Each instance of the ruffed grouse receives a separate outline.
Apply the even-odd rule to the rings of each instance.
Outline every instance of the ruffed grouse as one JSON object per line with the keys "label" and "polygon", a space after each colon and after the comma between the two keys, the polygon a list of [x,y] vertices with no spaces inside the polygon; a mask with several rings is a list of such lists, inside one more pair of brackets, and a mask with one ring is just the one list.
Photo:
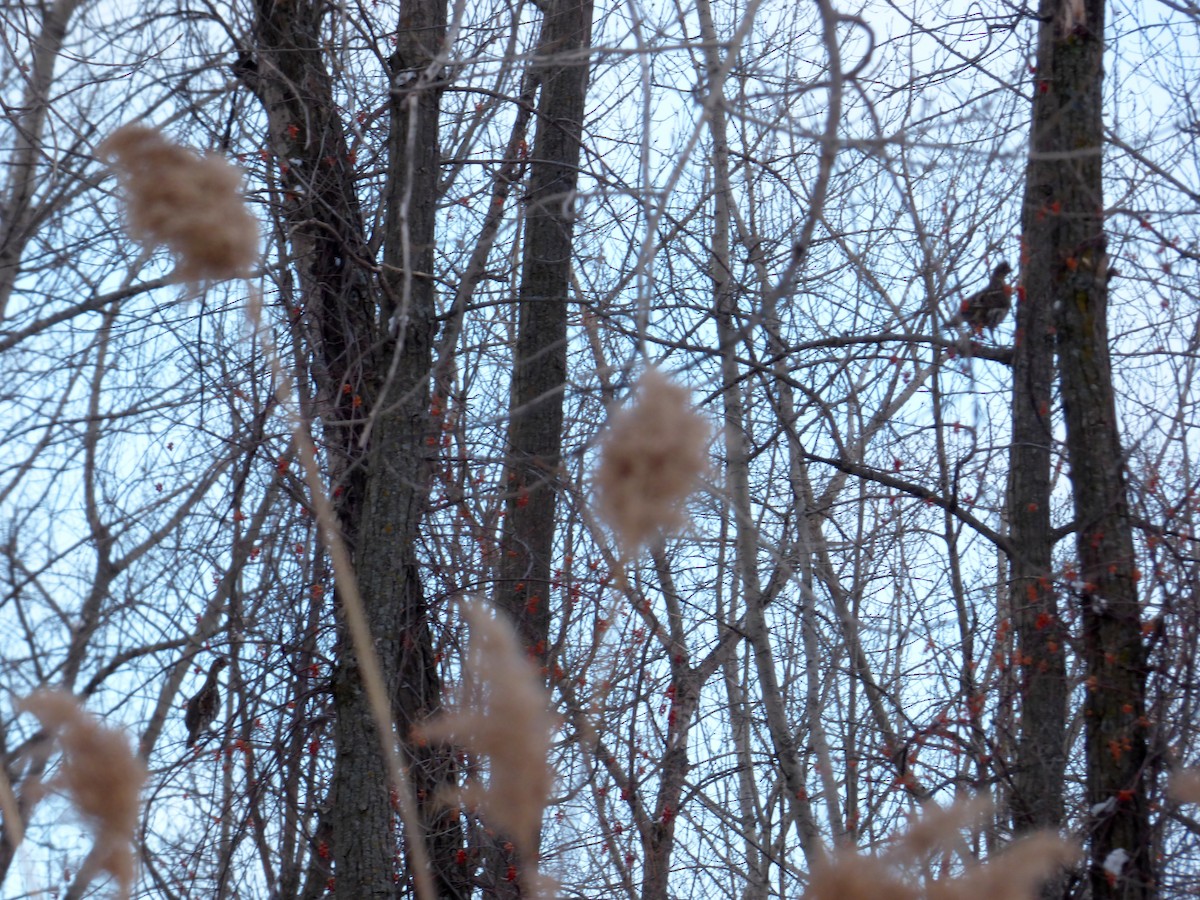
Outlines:
{"label": "ruffed grouse", "polygon": [[985,327],[992,331],[1005,319],[1011,307],[1010,289],[1005,280],[1012,270],[1008,262],[1001,262],[993,271],[988,284],[984,289],[963,300],[959,312],[951,321],[952,326],[966,324],[978,335]]}
{"label": "ruffed grouse", "polygon": [[186,708],[185,722],[188,732],[187,747],[191,748],[202,733],[206,732],[218,714],[220,703],[220,694],[218,682],[219,672],[229,664],[225,657],[219,656],[212,661],[204,686],[188,701]]}

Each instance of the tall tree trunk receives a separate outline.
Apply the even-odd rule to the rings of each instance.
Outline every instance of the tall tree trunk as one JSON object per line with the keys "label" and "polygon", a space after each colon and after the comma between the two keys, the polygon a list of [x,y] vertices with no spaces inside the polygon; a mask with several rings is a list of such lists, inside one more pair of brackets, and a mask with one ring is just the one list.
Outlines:
{"label": "tall tree trunk", "polygon": [[[406,754],[438,897],[469,897],[466,872],[454,857],[463,844],[458,813],[444,805],[438,790],[457,781],[453,755],[447,748],[409,740],[412,729],[441,708],[441,688],[434,655],[429,610],[420,581],[417,544],[431,479],[429,397],[433,339],[436,327],[435,245],[439,166],[439,71],[435,61],[445,34],[445,4],[440,0],[418,0],[406,4],[391,68],[389,159],[380,321],[387,331],[370,380],[382,380],[368,402],[375,418],[366,457],[367,485],[356,556],[359,580],[392,701],[392,710]],[[338,723],[346,742],[338,748],[366,763],[368,774],[383,766],[363,698],[363,714]],[[338,802],[344,818],[339,831],[353,834],[360,804]],[[350,886],[344,892],[338,875],[338,897],[362,896]],[[336,786],[358,781],[360,773],[348,773]],[[357,677],[347,683],[358,694]],[[385,790],[382,798],[390,813],[391,806]]]}
{"label": "tall tree trunk", "polygon": [[1145,715],[1146,654],[1143,645],[1122,447],[1117,423],[1107,328],[1107,261],[1102,192],[1104,0],[1042,0],[1036,94],[1045,101],[1035,124],[1034,158],[1049,171],[1030,179],[1028,217],[1043,227],[1044,240],[1030,250],[1046,253],[1044,291],[1056,314],[1059,365],[1075,511],[1086,686],[1086,757],[1090,844],[1089,880],[1094,898],[1142,898],[1156,895],[1146,784],[1147,726]]}
{"label": "tall tree trunk", "polygon": [[[1064,636],[1057,596],[1050,579],[1052,546],[1050,510],[1052,429],[1051,410],[1054,373],[1054,337],[1052,305],[1056,296],[1055,274],[1059,267],[1054,239],[1059,219],[1045,214],[1046,199],[1061,176],[1061,162],[1049,154],[1059,140],[1058,93],[1037,90],[1034,94],[1030,151],[1022,222],[1021,285],[1017,292],[1012,401],[1012,431],[1007,502],[1011,543],[1008,607],[1016,639],[1014,665],[1021,711],[1010,806],[1016,832],[1062,827],[1067,697]],[[1039,35],[1038,66],[1048,72],[1055,49],[1054,26],[1043,23]],[[1045,897],[1062,894],[1058,878],[1044,884]]]}
{"label": "tall tree trunk", "polygon": [[[553,0],[547,6],[533,75],[540,83],[537,127],[531,170],[510,401],[506,468],[506,502],[496,594],[498,605],[510,615],[527,650],[545,667],[549,665],[550,596],[558,470],[560,464],[567,357],[567,305],[573,250],[574,200],[577,184],[587,83],[593,6],[591,0]],[[507,852],[490,853],[491,876],[496,897],[519,897],[520,887],[510,875],[515,862]],[[537,860],[528,860],[528,870],[535,868]]]}
{"label": "tall tree trunk", "polygon": [[[416,545],[428,489],[428,386],[435,319],[433,273],[438,160],[438,73],[432,64],[446,32],[442,0],[408,3],[391,65],[389,164],[382,274],[374,279],[349,153],[321,43],[319,4],[259,4],[252,51],[238,59],[237,74],[252,88],[266,109],[272,151],[280,164],[285,219],[300,280],[293,310],[304,332],[342,535],[352,548],[365,609],[412,778],[423,836],[405,835],[405,840],[426,839],[438,897],[467,897],[466,874],[454,858],[461,845],[461,823],[436,799],[438,788],[455,783],[453,756],[446,748],[417,746],[408,740],[411,727],[441,707],[427,604],[419,577]],[[331,837],[337,897],[392,897],[402,865],[392,790],[353,648],[342,634],[334,674],[336,763],[329,809],[317,829]]]}
{"label": "tall tree trunk", "polygon": [[534,75],[541,84],[524,242],[524,254],[509,410],[506,505],[497,596],[499,605],[511,615],[527,647],[544,663],[548,658],[550,566],[554,533],[557,469],[560,462],[566,365],[567,302],[573,245],[574,206],[587,82],[592,9],[591,0],[554,0],[546,14]]}

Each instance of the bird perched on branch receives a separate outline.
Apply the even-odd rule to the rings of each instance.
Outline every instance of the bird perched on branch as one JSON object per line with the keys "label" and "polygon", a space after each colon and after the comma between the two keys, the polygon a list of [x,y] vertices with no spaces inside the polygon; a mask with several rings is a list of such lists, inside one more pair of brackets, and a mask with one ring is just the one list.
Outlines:
{"label": "bird perched on branch", "polygon": [[976,335],[986,328],[993,331],[1006,317],[1011,307],[1011,289],[1006,283],[1006,277],[1013,271],[1007,262],[1001,262],[993,271],[988,284],[984,289],[963,300],[957,315],[949,322],[953,326],[967,324]]}
{"label": "bird perched on branch", "polygon": [[220,706],[220,694],[218,680],[219,672],[228,665],[228,660],[223,656],[218,656],[212,662],[204,685],[188,702],[186,707],[185,722],[188,732],[187,747],[192,748],[200,734],[206,732],[216,717]]}

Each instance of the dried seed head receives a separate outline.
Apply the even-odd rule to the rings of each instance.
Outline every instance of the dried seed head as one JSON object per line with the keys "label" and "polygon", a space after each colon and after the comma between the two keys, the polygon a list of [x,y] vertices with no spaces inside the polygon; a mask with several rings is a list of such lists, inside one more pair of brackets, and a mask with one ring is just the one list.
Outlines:
{"label": "dried seed head", "polygon": [[808,887],[803,896],[809,900],[875,900],[882,897],[891,900],[920,900],[921,894],[909,884],[881,858],[847,853],[838,855],[831,862],[814,867]]}
{"label": "dried seed head", "polygon": [[1169,784],[1169,794],[1176,801],[1182,803],[1200,803],[1200,769],[1193,768],[1176,772],[1171,778]]}
{"label": "dried seed head", "polygon": [[175,276],[182,281],[219,280],[247,276],[258,259],[258,229],[241,196],[241,173],[218,155],[200,155],[167,139],[158,130],[129,123],[116,131],[97,148],[101,156],[110,159],[124,189],[129,231],[133,238],[148,247],[166,245],[177,257]]}
{"label": "dried seed head", "polygon": [[923,804],[919,814],[911,815],[906,830],[894,836],[909,856],[925,856],[940,847],[945,847],[957,840],[961,831],[965,829],[974,831],[983,825],[986,818],[994,809],[994,805],[986,793],[975,797],[962,799],[945,808],[931,801]]}
{"label": "dried seed head", "polygon": [[488,783],[468,784],[455,799],[477,809],[487,822],[510,839],[526,864],[535,862],[542,817],[554,781],[547,757],[556,723],[548,709],[549,699],[535,665],[528,659],[512,626],[503,618],[492,614],[482,603],[466,603],[462,611],[470,629],[470,647],[465,666],[466,682],[479,688],[471,699],[460,698],[460,708],[419,728],[418,735],[431,740],[449,740],[490,760]]}
{"label": "dried seed head", "polygon": [[[956,877],[929,879],[930,866],[923,864],[934,854],[962,844],[962,829],[978,830],[992,805],[986,798],[975,798],[941,808],[929,803],[923,808],[921,816],[912,820],[906,830],[895,835],[891,847],[882,855],[864,856],[847,849],[839,852],[830,860],[815,867],[805,898],[812,900],[873,900],[880,897],[913,900],[1033,900],[1038,896],[1042,882],[1077,859],[1079,848],[1051,832],[1035,833],[1015,842],[985,862],[971,862]],[[924,870],[926,878],[916,875]]]}
{"label": "dried seed head", "polygon": [[79,874],[84,881],[94,874],[105,870],[118,882],[121,897],[128,897],[134,881],[135,865],[134,845],[137,833],[140,788],[146,779],[145,765],[132,751],[125,735],[116,729],[107,728],[81,709],[74,697],[59,691],[39,690],[17,704],[18,708],[30,712],[38,718],[51,737],[59,741],[63,755],[62,767],[53,784],[62,786],[94,832],[95,844]]}
{"label": "dried seed head", "polygon": [[676,530],[687,522],[682,506],[707,468],[707,447],[710,435],[709,423],[691,409],[688,390],[676,385],[652,368],[639,379],[636,402],[613,416],[601,448],[601,459],[594,476],[600,514],[613,529],[623,549],[631,553],[660,531]]}
{"label": "dried seed head", "polygon": [[1046,831],[1034,833],[1016,841],[1001,852],[983,863],[971,865],[959,877],[934,881],[928,892],[929,900],[1035,900],[1041,895],[1040,886],[1056,872],[1074,864],[1079,856],[1078,848],[1055,833]]}

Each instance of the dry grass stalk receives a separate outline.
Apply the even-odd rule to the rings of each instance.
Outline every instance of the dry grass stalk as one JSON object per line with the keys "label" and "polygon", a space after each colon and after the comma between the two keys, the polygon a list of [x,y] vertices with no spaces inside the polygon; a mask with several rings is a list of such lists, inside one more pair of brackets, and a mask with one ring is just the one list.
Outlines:
{"label": "dry grass stalk", "polygon": [[18,708],[36,715],[51,738],[59,742],[63,755],[60,771],[51,786],[61,786],[90,825],[95,837],[93,849],[81,869],[79,877],[82,884],[101,871],[107,872],[117,881],[120,897],[128,897],[134,881],[136,857],[134,851],[138,825],[139,793],[146,777],[145,765],[133,752],[123,731],[106,727],[82,710],[74,696],[58,691],[40,690],[18,703]]}
{"label": "dry grass stalk", "polygon": [[[902,833],[898,833],[890,850],[878,856],[861,856],[851,850],[838,853],[830,862],[814,871],[804,897],[814,900],[923,900],[1031,900],[1038,896],[1041,883],[1061,868],[1072,864],[1079,854],[1076,847],[1052,832],[1036,833],[1017,841],[984,863],[972,864],[954,878],[931,879],[927,862],[930,853],[958,842],[963,827],[974,828],[991,804],[973,799],[944,809],[932,805]],[[924,877],[914,876],[915,872],[925,872]]]}
{"label": "dry grass stalk", "polygon": [[177,257],[175,276],[182,281],[217,280],[247,276],[258,259],[258,229],[241,196],[241,173],[218,155],[200,155],[165,138],[158,130],[129,123],[116,131],[97,148],[100,155],[111,160],[125,191],[129,231],[132,237],[147,247],[166,245]]}
{"label": "dry grass stalk", "polygon": [[682,505],[707,469],[707,447],[710,435],[709,423],[692,409],[688,390],[676,385],[655,369],[647,369],[637,385],[637,402],[613,416],[603,443],[600,463],[594,475],[599,512],[614,531],[624,551],[633,552],[660,530],[673,531],[687,523]]}
{"label": "dry grass stalk", "polygon": [[526,866],[524,877],[526,890],[535,885],[538,895],[549,895],[548,879],[537,875],[535,866],[542,816],[553,785],[553,774],[547,759],[556,722],[548,708],[549,699],[536,666],[528,659],[513,628],[501,618],[492,614],[483,603],[464,603],[463,612],[470,629],[470,645],[465,667],[465,682],[477,688],[475,702],[460,702],[460,708],[423,726],[418,733],[427,740],[449,740],[490,760],[490,776],[486,784],[473,783],[463,787],[456,801],[478,809],[483,818],[512,842]]}

